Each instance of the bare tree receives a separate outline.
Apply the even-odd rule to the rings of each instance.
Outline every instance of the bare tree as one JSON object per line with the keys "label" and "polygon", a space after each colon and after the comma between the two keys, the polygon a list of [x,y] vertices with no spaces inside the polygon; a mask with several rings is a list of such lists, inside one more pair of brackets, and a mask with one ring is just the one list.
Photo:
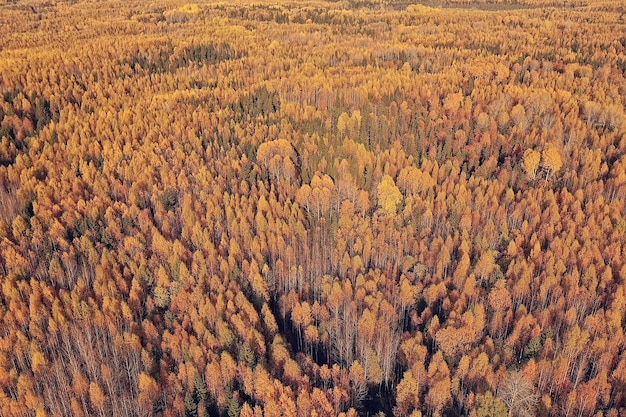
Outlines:
{"label": "bare tree", "polygon": [[498,395],[509,409],[509,417],[531,417],[535,415],[534,411],[538,400],[538,395],[533,384],[522,375],[517,372],[512,372],[502,383],[498,391]]}

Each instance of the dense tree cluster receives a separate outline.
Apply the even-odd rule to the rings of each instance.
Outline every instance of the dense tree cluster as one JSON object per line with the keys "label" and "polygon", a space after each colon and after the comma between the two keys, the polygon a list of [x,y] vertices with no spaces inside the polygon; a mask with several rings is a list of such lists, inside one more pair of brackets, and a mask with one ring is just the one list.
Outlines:
{"label": "dense tree cluster", "polygon": [[0,415],[5,416],[309,416],[393,414],[399,416],[616,416],[626,413],[626,200],[626,31],[624,2],[522,0],[426,2],[434,7],[395,1],[203,3],[112,1],[100,2],[0,2]]}

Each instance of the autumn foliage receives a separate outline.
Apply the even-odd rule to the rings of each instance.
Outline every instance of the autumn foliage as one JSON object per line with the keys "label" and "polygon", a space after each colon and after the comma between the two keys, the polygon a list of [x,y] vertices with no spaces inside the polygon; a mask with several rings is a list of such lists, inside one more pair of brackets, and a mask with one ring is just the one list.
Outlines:
{"label": "autumn foliage", "polygon": [[471,0],[426,1],[429,6],[386,0],[256,2],[18,1],[0,3],[0,416],[347,416],[384,414],[402,416],[616,416],[626,414],[626,123],[626,28],[623,1]]}

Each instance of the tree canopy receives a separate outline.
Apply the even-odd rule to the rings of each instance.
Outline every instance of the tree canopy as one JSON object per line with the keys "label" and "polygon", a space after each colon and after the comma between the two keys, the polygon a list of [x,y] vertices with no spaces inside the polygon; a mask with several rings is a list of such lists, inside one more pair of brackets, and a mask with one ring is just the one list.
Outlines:
{"label": "tree canopy", "polygon": [[0,416],[349,416],[382,414],[404,416],[615,416],[625,414],[626,208],[626,33],[624,1],[480,0],[425,1],[422,5],[396,0],[192,2],[90,1],[55,2],[22,0],[0,3]]}

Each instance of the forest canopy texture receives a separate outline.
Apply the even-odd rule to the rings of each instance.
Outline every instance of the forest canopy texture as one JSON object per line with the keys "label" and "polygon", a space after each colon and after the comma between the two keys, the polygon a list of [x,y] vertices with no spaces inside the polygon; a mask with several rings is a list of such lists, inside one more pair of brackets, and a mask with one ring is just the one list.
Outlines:
{"label": "forest canopy texture", "polygon": [[626,414],[626,123],[626,2],[616,1],[483,0],[409,1],[376,0],[255,2],[45,1],[0,1],[0,416],[48,416],[406,416],[615,417]]}

